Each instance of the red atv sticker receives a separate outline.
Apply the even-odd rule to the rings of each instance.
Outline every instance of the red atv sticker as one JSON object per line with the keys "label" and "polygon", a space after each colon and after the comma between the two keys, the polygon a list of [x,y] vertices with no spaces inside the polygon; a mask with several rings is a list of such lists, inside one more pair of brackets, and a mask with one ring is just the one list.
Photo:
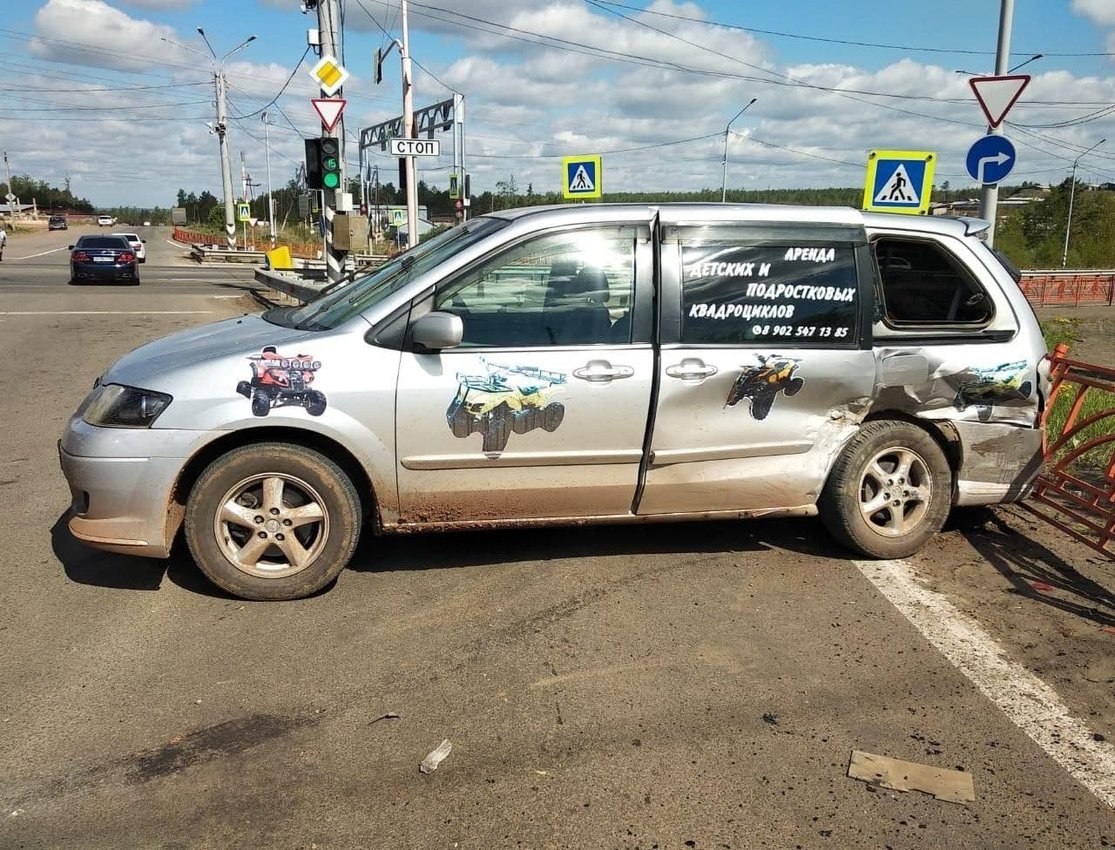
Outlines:
{"label": "red atv sticker", "polygon": [[279,355],[274,346],[265,346],[260,354],[247,357],[251,361],[252,377],[250,381],[239,381],[236,391],[250,400],[253,414],[260,417],[268,415],[272,408],[286,406],[302,406],[311,416],[320,416],[326,408],[327,402],[326,397],[322,392],[310,388],[316,372],[322,363],[306,353],[293,356]]}

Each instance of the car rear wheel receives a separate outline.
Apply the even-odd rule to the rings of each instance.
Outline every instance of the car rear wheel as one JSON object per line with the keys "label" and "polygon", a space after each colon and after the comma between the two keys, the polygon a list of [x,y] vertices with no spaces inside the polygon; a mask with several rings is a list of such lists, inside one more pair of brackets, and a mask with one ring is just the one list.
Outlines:
{"label": "car rear wheel", "polygon": [[865,424],[845,448],[831,471],[819,501],[821,518],[831,534],[846,547],[874,558],[902,558],[917,552],[943,526],[951,505],[951,471],[943,450],[928,433],[915,425],[903,421],[881,420]]}
{"label": "car rear wheel", "polygon": [[185,520],[185,533],[190,552],[201,570],[218,586],[239,597],[256,600],[287,600],[308,596],[330,583],[345,568],[359,539],[362,517],[359,499],[352,482],[336,464],[316,451],[286,443],[261,443],[235,449],[212,462],[199,477],[188,498]]}

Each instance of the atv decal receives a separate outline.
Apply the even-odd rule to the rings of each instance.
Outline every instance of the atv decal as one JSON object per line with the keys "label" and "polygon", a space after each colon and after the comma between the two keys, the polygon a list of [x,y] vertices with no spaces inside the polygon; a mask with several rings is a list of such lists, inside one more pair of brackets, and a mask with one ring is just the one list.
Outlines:
{"label": "atv decal", "polygon": [[567,382],[566,374],[526,366],[503,366],[479,359],[487,374],[457,373],[458,391],[446,410],[446,417],[451,433],[458,438],[466,438],[475,432],[483,434],[482,451],[495,457],[505,449],[511,433],[523,434],[538,428],[553,432],[562,424],[565,411],[563,403],[550,400],[555,388]]}
{"label": "atv decal", "polygon": [[730,389],[725,407],[733,407],[746,397],[749,401],[750,413],[757,420],[764,420],[770,411],[779,391],[783,391],[788,396],[795,396],[804,385],[804,379],[795,375],[800,360],[779,355],[758,355],[758,365],[744,367]]}
{"label": "atv decal", "polygon": [[278,354],[274,346],[265,346],[260,354],[247,357],[251,361],[252,379],[238,382],[236,391],[250,400],[252,413],[260,417],[267,416],[272,408],[286,406],[302,406],[311,416],[320,416],[326,408],[327,398],[322,392],[310,388],[317,370],[321,368],[321,363],[307,354],[298,354],[292,357]]}
{"label": "atv decal", "polygon": [[972,368],[962,376],[954,398],[954,406],[959,411],[963,411],[970,405],[976,405],[979,421],[986,422],[992,418],[994,402],[1026,400],[1030,398],[1033,388],[1032,382],[1026,378],[1030,370],[1027,361],[1015,361],[987,368]]}

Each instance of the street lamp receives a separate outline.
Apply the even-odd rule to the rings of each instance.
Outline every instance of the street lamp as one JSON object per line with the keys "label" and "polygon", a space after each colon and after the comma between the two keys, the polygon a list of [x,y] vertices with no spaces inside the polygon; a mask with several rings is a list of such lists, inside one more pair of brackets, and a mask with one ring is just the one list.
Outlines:
{"label": "street lamp", "polygon": [[245,47],[257,38],[255,35],[250,36],[219,59],[201,27],[196,27],[197,31],[202,37],[209,51],[209,56],[193,48],[164,37],[160,40],[199,56],[208,61],[212,58],[216,93],[217,121],[210,129],[218,136],[221,165],[223,198],[225,209],[225,224],[228,249],[235,250],[235,215],[231,173],[226,136],[227,130],[226,79],[224,63],[232,55]]}
{"label": "street lamp", "polygon": [[1062,268],[1066,268],[1069,242],[1076,181],[1075,177],[1079,161],[1087,154],[1101,145],[1105,143],[1106,139],[1101,139],[1100,141],[1080,154],[1073,162],[1071,177],[1070,198],[1067,217],[1065,235],[1062,259]]}
{"label": "street lamp", "polygon": [[728,143],[730,128],[731,124],[737,119],[752,105],[756,102],[757,98],[752,98],[727,124],[725,129],[724,138],[723,168],[722,183],[722,203],[726,202],[726,183],[728,159]]}

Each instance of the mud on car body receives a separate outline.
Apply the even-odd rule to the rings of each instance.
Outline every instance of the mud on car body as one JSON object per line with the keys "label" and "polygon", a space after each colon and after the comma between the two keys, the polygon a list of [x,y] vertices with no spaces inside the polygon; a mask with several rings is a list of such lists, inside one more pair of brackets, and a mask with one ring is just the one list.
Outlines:
{"label": "mud on car body", "polygon": [[181,532],[197,565],[221,588],[251,599],[288,599],[312,593],[334,580],[349,560],[364,526],[381,533],[540,524],[818,515],[838,542],[865,556],[902,558],[938,532],[952,506],[1023,499],[1040,464],[1039,410],[1047,389],[1044,343],[1032,312],[1007,269],[983,242],[984,222],[869,214],[850,209],[735,205],[665,204],[569,206],[513,210],[475,218],[409,250],[367,275],[305,304],[195,328],[143,346],[110,366],[71,419],[60,442],[61,462],[73,496],[68,527],[82,540],[108,551],[165,557]]}

